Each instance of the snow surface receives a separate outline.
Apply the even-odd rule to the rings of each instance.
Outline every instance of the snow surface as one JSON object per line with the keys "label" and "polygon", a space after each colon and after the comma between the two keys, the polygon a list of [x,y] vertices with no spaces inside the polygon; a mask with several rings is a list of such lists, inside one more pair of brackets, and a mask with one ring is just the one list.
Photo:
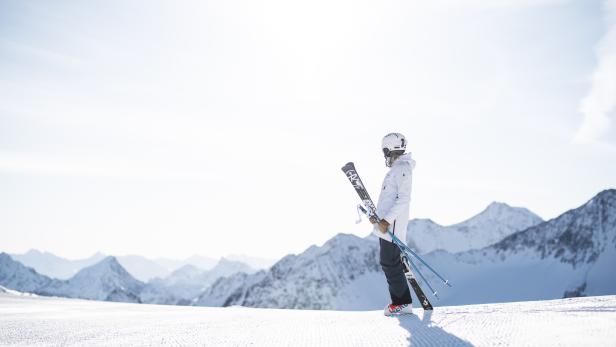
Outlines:
{"label": "snow surface", "polygon": [[14,290],[1,286],[0,287],[0,293],[4,293],[13,295],[24,296],[39,296],[33,293],[21,292]]}
{"label": "snow surface", "polygon": [[616,339],[616,296],[589,297],[543,301],[449,307],[440,307],[430,314],[415,308],[415,314],[399,317],[384,317],[381,310],[353,312],[346,311],[261,309],[238,307],[190,307],[103,302],[61,298],[21,296],[0,292],[0,346],[49,346],[62,345],[85,346],[189,346],[197,345],[226,346],[256,345],[261,346],[511,346],[614,346]]}

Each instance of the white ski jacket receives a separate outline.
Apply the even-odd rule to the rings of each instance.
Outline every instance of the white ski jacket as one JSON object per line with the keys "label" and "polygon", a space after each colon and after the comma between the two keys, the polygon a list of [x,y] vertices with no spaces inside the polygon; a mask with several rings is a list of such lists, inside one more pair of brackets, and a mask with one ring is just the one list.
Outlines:
{"label": "white ski jacket", "polygon": [[[378,201],[377,206],[377,215],[383,219],[390,223],[390,229],[400,240],[406,244],[406,236],[409,217],[410,202],[412,186],[412,172],[415,166],[415,162],[411,156],[411,152],[401,156],[395,161],[384,179]],[[387,234],[381,233],[376,226],[372,232],[379,237],[391,242],[391,237]]]}

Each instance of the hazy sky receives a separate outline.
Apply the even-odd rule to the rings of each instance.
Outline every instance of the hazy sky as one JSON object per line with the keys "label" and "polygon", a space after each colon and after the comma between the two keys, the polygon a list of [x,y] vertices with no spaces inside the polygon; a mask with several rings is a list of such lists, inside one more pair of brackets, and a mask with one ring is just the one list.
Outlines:
{"label": "hazy sky", "polygon": [[21,252],[34,247],[68,257],[83,257],[99,250],[109,254],[184,257],[194,254],[214,256],[236,253],[275,258],[319,244],[340,232],[367,235],[369,224],[355,225],[357,197],[339,167],[353,160],[375,200],[385,169],[379,143],[384,133],[404,132],[417,162],[410,216],[432,219],[443,224],[456,223],[477,213],[493,200],[526,207],[548,219],[586,201],[601,190],[616,187],[616,1],[567,0],[309,1],[0,1],[0,251]]}

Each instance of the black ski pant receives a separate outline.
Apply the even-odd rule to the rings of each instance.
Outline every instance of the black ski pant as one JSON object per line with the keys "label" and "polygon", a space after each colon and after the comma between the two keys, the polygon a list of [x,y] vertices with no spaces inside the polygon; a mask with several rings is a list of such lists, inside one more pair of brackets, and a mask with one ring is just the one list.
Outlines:
{"label": "black ski pant", "polygon": [[380,238],[380,264],[385,274],[388,283],[391,299],[391,303],[397,305],[412,303],[412,299],[404,272],[404,269],[400,257],[400,249],[393,243]]}

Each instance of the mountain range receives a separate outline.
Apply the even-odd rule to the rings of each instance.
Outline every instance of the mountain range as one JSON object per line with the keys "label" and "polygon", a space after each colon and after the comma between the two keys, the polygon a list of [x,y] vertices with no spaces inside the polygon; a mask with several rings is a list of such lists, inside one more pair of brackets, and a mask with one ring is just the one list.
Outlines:
{"label": "mountain range", "polygon": [[[440,291],[440,300],[433,299],[434,305],[452,305],[560,298],[574,296],[616,294],[616,277],[613,272],[613,266],[616,262],[616,190],[611,189],[600,193],[581,207],[566,212],[554,219],[512,233],[496,243],[479,249],[471,249],[456,253],[438,250],[427,253],[422,257],[447,277],[454,286]],[[198,305],[266,307],[312,309],[360,310],[382,308],[388,301],[386,283],[378,264],[378,244],[374,236],[362,238],[351,235],[339,234],[320,247],[314,246],[297,256],[291,255],[284,258],[267,271],[250,275],[221,278],[211,286],[193,304]],[[434,286],[438,281],[425,267],[418,265],[421,271]],[[488,214],[493,216],[492,209],[487,208]],[[470,241],[466,246],[480,243]],[[506,206],[495,206],[500,209]]]}
{"label": "mountain range", "polygon": [[199,269],[191,265],[186,265],[164,278],[156,278],[145,283],[134,278],[119,262],[114,256],[107,256],[97,263],[83,268],[70,278],[65,280],[56,279],[40,274],[35,270],[16,261],[6,253],[0,253],[0,285],[14,290],[48,296],[58,296],[96,300],[143,303],[174,304],[187,304],[210,284],[221,276],[227,276],[242,271],[253,274],[254,270],[245,264],[223,258],[209,271]]}
{"label": "mountain range", "polygon": [[229,276],[238,273],[250,274],[256,272],[251,267],[243,263],[222,258],[211,270],[207,271],[202,270],[192,265],[185,265],[164,278],[156,278],[150,281],[141,293],[141,299],[145,302],[150,303],[187,305],[215,281],[219,278]]}
{"label": "mountain range", "polygon": [[[616,293],[616,276],[613,271],[616,260],[616,189],[602,191],[585,204],[550,220],[513,234],[493,245],[482,249],[454,254],[438,251],[426,255],[425,259],[433,266],[449,274],[456,287],[442,291],[442,305],[457,304],[550,299],[568,297],[612,294]],[[434,276],[427,276],[429,280],[435,281]]]}
{"label": "mountain range", "polygon": [[11,257],[15,260],[25,265],[34,269],[39,273],[47,276],[59,279],[67,279],[75,275],[80,270],[88,266],[95,264],[105,258],[105,255],[99,252],[85,259],[71,260],[60,257],[48,252],[42,252],[36,249],[32,249],[23,254],[11,254]]}
{"label": "mountain range", "polygon": [[[409,224],[408,243],[420,250],[423,258],[448,278],[455,287],[442,290],[434,276],[418,263],[420,270],[439,291],[440,300],[433,299],[434,306],[558,298],[589,295],[616,294],[616,279],[611,268],[616,262],[616,190],[611,189],[600,193],[585,204],[548,221],[543,221],[530,211],[495,202],[475,217],[453,226],[441,226],[427,220],[414,220]],[[389,301],[385,279],[378,263],[378,241],[373,234],[363,238],[352,235],[338,234],[321,246],[311,246],[301,254],[285,256],[268,269],[257,271],[242,263],[223,258],[209,271],[187,263],[165,276],[142,281],[132,276],[116,257],[108,256],[80,270],[68,279],[57,279],[43,275],[15,260],[6,253],[0,253],[0,285],[13,290],[38,294],[112,301],[208,306],[222,306],[239,305],[252,307],[357,310],[381,308]]]}
{"label": "mountain range", "polygon": [[[155,278],[165,278],[183,266],[190,265],[202,270],[210,270],[216,266],[219,260],[209,257],[194,255],[182,260],[167,258],[149,258],[138,255],[115,256],[115,259],[134,277],[144,283]],[[48,252],[42,252],[34,248],[23,254],[11,254],[12,258],[46,276],[63,280],[71,278],[80,270],[104,259],[106,255],[99,252],[87,258],[74,260],[63,258]],[[224,259],[245,263],[253,269],[263,269],[272,265],[275,260],[239,255],[230,255]]]}
{"label": "mountain range", "polygon": [[[496,242],[513,233],[541,222],[541,218],[525,208],[511,207],[507,204],[494,202],[479,214],[463,222],[449,226],[442,226],[428,219],[414,219],[409,222],[407,243],[421,253],[426,253],[439,249],[454,252],[480,248]],[[190,265],[202,270],[211,270],[219,262],[215,258],[195,255],[182,260],[167,258],[149,258],[138,255],[115,256],[125,270],[135,278],[143,282],[147,282],[156,278],[161,279],[171,275],[175,271],[185,266]],[[74,260],[63,258],[48,252],[32,249],[23,254],[11,254],[12,258],[46,276],[62,280],[67,280],[76,274],[79,270],[96,263],[105,258],[105,254],[98,252],[87,258]],[[269,268],[276,262],[272,259],[253,257],[242,255],[228,255],[225,259],[244,263],[257,270]]]}

